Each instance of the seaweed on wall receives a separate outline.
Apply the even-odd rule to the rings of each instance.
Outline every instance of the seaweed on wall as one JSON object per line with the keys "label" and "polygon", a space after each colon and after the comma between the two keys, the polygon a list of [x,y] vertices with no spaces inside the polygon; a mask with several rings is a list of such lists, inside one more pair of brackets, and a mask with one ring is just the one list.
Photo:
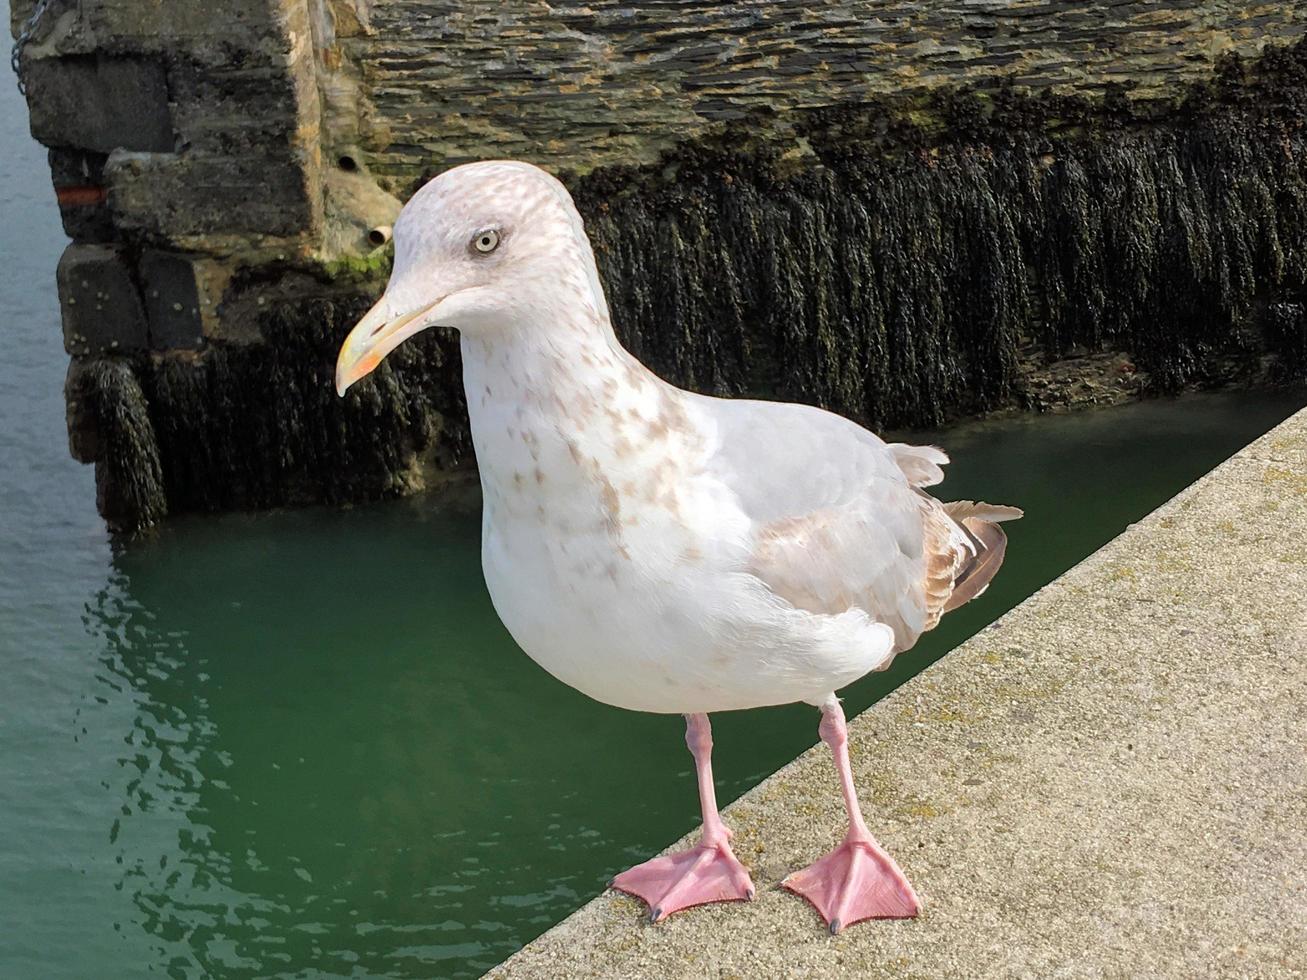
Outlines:
{"label": "seaweed on wall", "polygon": [[456,344],[434,334],[417,338],[386,360],[370,384],[356,386],[343,400],[336,395],[332,374],[342,338],[368,304],[362,296],[319,298],[274,307],[263,320],[263,344],[214,344],[201,354],[169,354],[142,359],[106,358],[90,362],[84,383],[95,393],[93,412],[102,437],[97,453],[97,480],[113,490],[101,512],[119,529],[146,527],[168,512],[260,508],[316,502],[339,503],[401,495],[424,486],[430,467],[452,468],[467,450],[467,435],[447,420],[464,415]]}
{"label": "seaweed on wall", "polygon": [[[1115,91],[1094,105],[1077,99],[940,91],[921,102],[832,107],[800,115],[775,136],[771,122],[680,147],[655,168],[605,168],[568,180],[590,232],[618,331],[635,354],[676,383],[710,393],[772,397],[820,404],[875,427],[919,426],[1023,401],[1023,362],[1103,349],[1128,352],[1162,393],[1253,372],[1268,353],[1280,379],[1307,377],[1307,135],[1307,45],[1269,50],[1257,67],[1227,61],[1214,80],[1171,107],[1132,107]],[[268,306],[256,344],[212,343],[202,351],[97,361],[81,373],[96,431],[101,510],[120,527],[145,525],[170,512],[373,499],[421,487],[432,460],[446,468],[469,455],[457,348],[449,338],[427,334],[403,346],[342,402],[334,393],[332,373],[338,345],[380,282],[312,285]]]}
{"label": "seaweed on wall", "polygon": [[94,443],[92,450],[96,458],[97,509],[112,527],[131,529],[154,523],[168,513],[168,498],[164,484],[160,450],[150,418],[147,398],[129,361],[116,358],[95,360],[70,376],[68,398],[85,420],[91,420],[91,430],[81,437]]}
{"label": "seaweed on wall", "polygon": [[875,426],[921,426],[1006,404],[1020,394],[1019,350],[1027,346],[1051,361],[1081,349],[1128,351],[1163,393],[1249,371],[1264,347],[1279,358],[1282,374],[1302,374],[1291,329],[1257,330],[1258,305],[1302,291],[1307,260],[1307,150],[1298,113],[1306,47],[1278,53],[1251,79],[1237,63],[1160,123],[1112,98],[1097,108],[1067,99],[937,93],[927,108],[937,127],[892,127],[904,106],[847,107],[816,112],[800,127],[809,157],[796,166],[793,154],[724,137],[713,146],[683,147],[652,169],[608,168],[571,181],[591,233],[617,327],[633,350],[670,378],[719,395],[751,394],[814,402]]}
{"label": "seaweed on wall", "polygon": [[216,346],[200,359],[160,358],[146,380],[162,454],[169,499],[180,509],[210,510],[316,502],[335,503],[397,495],[422,486],[422,458],[440,449],[452,463],[465,445],[457,432],[446,433],[446,418],[462,415],[460,370],[455,347],[445,338],[428,335],[398,351],[377,371],[373,382],[339,399],[334,388],[334,364],[341,341],[368,304],[362,296],[279,304],[263,319],[263,344]]}

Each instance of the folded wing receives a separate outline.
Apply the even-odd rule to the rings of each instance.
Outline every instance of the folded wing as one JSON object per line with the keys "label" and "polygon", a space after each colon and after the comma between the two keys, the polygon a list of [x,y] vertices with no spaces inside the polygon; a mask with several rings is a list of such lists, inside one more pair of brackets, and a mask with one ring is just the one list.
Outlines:
{"label": "folded wing", "polygon": [[710,465],[713,474],[733,490],[755,527],[749,570],[775,594],[796,607],[813,613],[835,615],[857,607],[894,630],[897,650],[907,649],[947,611],[982,593],[1001,563],[1006,539],[996,522],[1020,516],[1020,510],[967,501],[944,505],[918,488],[940,483],[948,457],[936,447],[889,444],[844,418],[807,406],[756,401],[706,399],[718,425],[718,447]]}

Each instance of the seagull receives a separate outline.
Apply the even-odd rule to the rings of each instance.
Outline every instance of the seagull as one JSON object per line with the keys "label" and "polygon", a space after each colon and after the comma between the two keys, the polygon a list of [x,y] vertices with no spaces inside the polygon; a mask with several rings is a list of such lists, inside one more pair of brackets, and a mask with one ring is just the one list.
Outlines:
{"label": "seagull", "polygon": [[514,160],[457,165],[428,182],[408,202],[393,227],[394,264],[386,290],[343,341],[335,373],[340,396],[407,338],[436,325],[460,334],[464,387],[483,497],[481,565],[495,610],[520,648],[554,677],[598,701],[634,711],[682,714],[696,770],[703,825],[701,841],[690,850],[654,858],[616,876],[611,886],[646,901],[651,923],[703,903],[753,899],[756,886],[730,847],[731,834],[718,813],[711,766],[710,713],[798,702],[820,708],[819,736],[833,754],[849,823],[842,844],[781,884],[812,903],[833,933],[864,919],[914,917],[921,903],[901,869],[871,835],[858,804],[838,690],[889,663],[948,612],[982,593],[1002,563],[1007,539],[998,522],[1022,516],[1017,508],[967,501],[942,503],[922,489],[941,482],[947,457],[939,448],[890,443],[839,415],[801,404],[710,397],[679,389],[648,370],[617,339],[583,221],[563,183],[538,167]]}

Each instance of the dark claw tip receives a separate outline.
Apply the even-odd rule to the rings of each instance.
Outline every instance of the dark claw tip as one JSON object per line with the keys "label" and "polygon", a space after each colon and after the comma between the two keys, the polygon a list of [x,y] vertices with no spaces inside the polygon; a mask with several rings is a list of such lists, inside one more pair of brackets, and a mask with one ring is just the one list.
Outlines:
{"label": "dark claw tip", "polygon": [[831,936],[836,935],[840,932],[841,926],[841,921],[837,918],[831,921],[829,925],[829,929]]}
{"label": "dark claw tip", "polygon": [[614,887],[616,880],[615,876],[611,878],[607,881],[607,887],[610,888]]}
{"label": "dark claw tip", "polygon": [[649,914],[649,922],[653,924],[658,922],[661,916],[662,908],[653,908]]}

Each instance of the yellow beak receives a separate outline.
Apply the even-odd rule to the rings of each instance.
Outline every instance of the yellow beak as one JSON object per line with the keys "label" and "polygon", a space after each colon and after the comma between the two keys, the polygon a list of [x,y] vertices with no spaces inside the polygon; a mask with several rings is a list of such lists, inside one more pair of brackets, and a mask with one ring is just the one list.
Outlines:
{"label": "yellow beak", "polygon": [[356,325],[348,335],[338,355],[335,378],[338,395],[343,396],[350,386],[376,369],[387,354],[426,324],[420,319],[438,304],[440,300],[391,320],[387,320],[384,296]]}

